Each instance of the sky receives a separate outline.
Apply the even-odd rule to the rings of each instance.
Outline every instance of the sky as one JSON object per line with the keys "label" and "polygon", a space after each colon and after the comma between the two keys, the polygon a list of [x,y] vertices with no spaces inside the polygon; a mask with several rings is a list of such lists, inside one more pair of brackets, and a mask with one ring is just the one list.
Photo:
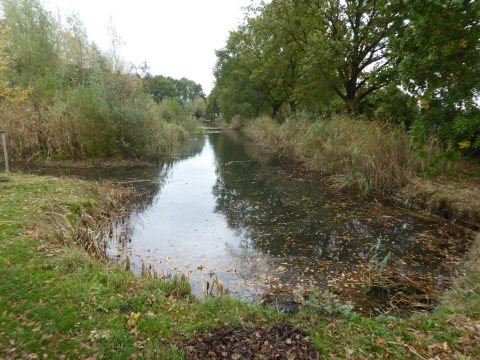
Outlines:
{"label": "sky", "polygon": [[216,61],[215,50],[224,47],[230,31],[235,29],[243,18],[242,8],[251,4],[252,0],[130,0],[43,0],[46,8],[56,14],[66,15],[73,12],[77,13],[85,25],[89,39],[105,50],[110,49],[111,37],[108,28],[111,23],[122,38],[124,44],[121,50],[122,57],[128,62],[137,65],[147,61],[151,74],[170,76],[176,78],[186,77],[202,85],[206,95],[210,92],[214,82],[213,69]]}

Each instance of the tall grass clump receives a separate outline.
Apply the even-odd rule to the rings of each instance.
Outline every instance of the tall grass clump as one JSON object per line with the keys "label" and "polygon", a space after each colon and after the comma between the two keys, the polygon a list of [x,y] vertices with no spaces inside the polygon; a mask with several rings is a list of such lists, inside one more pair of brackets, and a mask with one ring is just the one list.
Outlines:
{"label": "tall grass clump", "polygon": [[379,192],[386,193],[391,192],[407,184],[411,178],[420,168],[420,162],[415,153],[411,150],[408,136],[405,131],[395,126],[376,122],[370,122],[347,116],[335,116],[331,118],[314,119],[307,117],[298,117],[287,119],[283,124],[269,118],[259,118],[249,123],[244,131],[246,135],[265,149],[283,157],[290,157],[301,162],[310,170],[319,171],[332,176],[337,186],[342,187],[357,187],[366,192]]}

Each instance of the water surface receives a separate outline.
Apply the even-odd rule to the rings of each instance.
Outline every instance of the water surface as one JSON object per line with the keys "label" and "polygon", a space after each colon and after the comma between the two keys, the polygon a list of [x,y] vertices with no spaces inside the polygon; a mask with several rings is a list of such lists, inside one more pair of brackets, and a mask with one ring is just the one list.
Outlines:
{"label": "water surface", "polygon": [[[184,154],[176,160],[156,166],[110,170],[69,170],[79,176],[90,178],[110,178],[134,185],[142,193],[128,221],[128,237],[116,237],[109,247],[110,256],[121,261],[129,255],[135,272],[140,273],[142,265],[163,275],[186,274],[191,281],[195,294],[201,296],[206,283],[217,277],[231,293],[248,300],[297,299],[314,287],[331,290],[345,299],[353,300],[360,311],[380,312],[395,304],[402,305],[408,297],[428,299],[447,286],[450,277],[469,243],[467,232],[460,227],[428,214],[392,207],[333,191],[324,180],[297,174],[290,169],[272,164],[269,159],[246,144],[237,133],[199,135],[187,144]],[[390,258],[384,270],[385,278],[404,279],[407,295],[392,292],[386,297],[372,290],[372,270],[390,252]],[[419,289],[432,291],[418,297]]]}

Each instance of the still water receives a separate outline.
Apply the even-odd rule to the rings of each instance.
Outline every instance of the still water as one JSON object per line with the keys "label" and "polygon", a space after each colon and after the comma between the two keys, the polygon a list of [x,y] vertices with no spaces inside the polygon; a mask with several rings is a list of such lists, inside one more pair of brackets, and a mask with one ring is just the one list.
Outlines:
{"label": "still water", "polygon": [[[189,141],[183,155],[176,160],[156,166],[107,170],[57,170],[57,174],[99,179],[108,178],[134,186],[141,194],[128,220],[125,236],[115,236],[109,245],[109,255],[118,262],[130,257],[133,271],[140,273],[142,266],[152,268],[161,275],[184,274],[190,279],[195,294],[201,296],[207,281],[211,283],[217,277],[230,293],[247,300],[296,301],[313,288],[328,289],[346,299],[353,300],[360,311],[375,313],[416,298],[422,305],[435,298],[436,293],[448,285],[448,280],[469,244],[468,232],[460,227],[434,216],[395,207],[332,190],[324,180],[297,173],[288,168],[276,165],[267,157],[256,151],[236,133],[224,132],[198,136]],[[378,264],[389,254],[382,272],[383,277],[402,284],[407,295],[393,292],[386,297],[372,290],[372,276],[378,275]]]}

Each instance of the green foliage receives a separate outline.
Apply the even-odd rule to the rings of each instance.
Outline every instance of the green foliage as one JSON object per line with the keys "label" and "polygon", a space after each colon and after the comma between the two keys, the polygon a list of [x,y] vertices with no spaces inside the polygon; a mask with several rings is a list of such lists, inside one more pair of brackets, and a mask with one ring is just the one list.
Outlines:
{"label": "green foliage", "polygon": [[203,91],[202,86],[189,79],[183,78],[179,80],[169,77],[165,77],[160,75],[156,76],[151,76],[147,71],[146,75],[143,79],[145,91],[152,96],[155,101],[160,102],[166,99],[174,98],[183,103],[188,102],[192,102],[197,98],[205,98],[205,95]]}
{"label": "green foliage", "polygon": [[176,89],[174,83],[169,79],[163,76],[155,76],[153,77],[148,77],[144,78],[144,82],[146,87],[146,91],[152,96],[155,101],[160,102],[167,98],[176,98]]}
{"label": "green foliage", "polygon": [[387,121],[410,129],[415,146],[420,147],[434,140],[442,150],[459,151],[465,154],[478,153],[480,126],[478,122],[480,83],[480,8],[479,1],[396,0],[368,1],[347,1],[329,0],[320,2],[278,0],[248,8],[245,21],[229,37],[225,47],[217,52],[216,86],[210,97],[210,112],[229,120],[235,115],[250,118],[266,115],[278,119],[284,119],[299,111],[329,115],[345,111],[356,114],[364,114],[373,120]]}
{"label": "green foliage", "polygon": [[353,308],[353,304],[349,301],[343,303],[336,295],[331,292],[327,290],[321,291],[316,287],[309,295],[309,297],[302,308],[302,311],[307,312],[313,312],[324,315],[329,317],[342,316],[349,316],[352,312]]}
{"label": "green foliage", "polygon": [[185,104],[188,111],[192,114],[198,119],[205,116],[206,114],[206,101],[201,97],[195,97],[192,101]]}
{"label": "green foliage", "polygon": [[456,142],[460,149],[466,151],[472,150],[476,150],[480,149],[480,111],[476,111],[476,113],[469,116],[461,115],[457,116],[454,120],[453,127],[455,132],[456,138]]}
{"label": "green foliage", "polygon": [[[3,15],[0,22],[7,28],[2,55],[9,60],[9,66],[1,71],[11,90],[18,86],[30,89],[31,96],[21,104],[14,104],[3,111],[0,126],[8,132],[9,146],[13,157],[25,160],[48,158],[76,159],[81,158],[105,158],[115,156],[155,158],[171,156],[185,139],[186,128],[193,130],[196,126],[189,117],[185,101],[196,102],[199,113],[203,110],[194,95],[204,95],[201,86],[187,79],[176,80],[147,74],[143,77],[123,71],[117,47],[108,55],[99,51],[96,46],[88,41],[84,27],[76,15],[68,16],[64,22],[58,21],[44,9],[38,0],[2,0]],[[118,36],[113,31],[114,41],[118,48]]]}
{"label": "green foliage", "polygon": [[463,1],[450,0],[444,1],[427,0],[427,1],[410,0],[405,2],[403,9],[403,16],[408,20],[399,32],[398,36],[392,41],[392,45],[399,58],[399,74],[404,86],[423,101],[425,111],[428,106],[433,107],[435,100],[448,109],[456,105],[472,106],[473,96],[478,92],[480,83],[480,71],[479,64],[480,50],[477,45],[480,38],[480,3],[471,0]]}
{"label": "green foliage", "polygon": [[406,129],[409,129],[412,125],[413,120],[418,116],[419,111],[414,97],[410,96],[399,89],[395,84],[392,83],[387,86],[377,91],[362,103],[362,110],[365,115],[372,119],[383,121],[400,125]]}
{"label": "green foliage", "polygon": [[404,25],[391,43],[398,60],[398,75],[403,87],[417,98],[420,114],[416,117],[412,133],[415,140],[422,140],[425,144],[425,137],[435,137],[450,149],[475,149],[480,127],[478,120],[479,107],[475,100],[480,90],[480,50],[477,45],[480,40],[480,5],[478,1],[436,1],[430,0],[424,1],[408,0],[403,8],[405,20]]}
{"label": "green foliage", "polygon": [[52,16],[43,8],[38,0],[2,0],[3,17],[2,22],[9,30],[7,34],[7,47],[13,61],[11,79],[14,83],[26,88],[32,88],[32,95],[35,100],[46,98],[51,99],[55,88],[61,85],[61,60],[56,41],[57,28]]}
{"label": "green foliage", "polygon": [[102,90],[91,87],[75,87],[65,91],[63,99],[55,104],[57,109],[62,109],[56,115],[67,121],[71,121],[78,132],[75,141],[79,144],[79,148],[71,150],[78,151],[77,156],[83,157],[106,157],[113,155],[110,151],[114,152],[115,146],[116,130],[114,125],[109,118],[109,107]]}
{"label": "green foliage", "polygon": [[217,52],[218,60],[216,69],[217,89],[220,109],[227,119],[236,114],[246,117],[256,116],[267,113],[276,118],[281,112],[289,114],[298,110],[319,111],[332,105],[335,96],[343,102],[343,108],[356,113],[360,112],[362,101],[389,82],[392,67],[387,46],[388,38],[399,24],[395,2],[390,1],[355,1],[344,3],[334,0],[314,3],[309,1],[274,1],[249,10],[247,21],[231,34],[224,49]]}
{"label": "green foliage", "polygon": [[193,101],[197,97],[206,98],[202,88],[200,84],[198,84],[191,80],[184,78],[182,78],[179,80],[172,79],[176,89],[176,95],[180,100],[184,102],[189,101]]}
{"label": "green foliage", "polygon": [[218,99],[219,101],[219,92],[217,87],[215,86],[207,98],[206,103],[206,116],[209,118],[216,118],[220,116],[220,109]]}
{"label": "green foliage", "polygon": [[382,242],[383,238],[379,237],[376,244],[371,247],[367,255],[369,259],[368,265],[374,268],[376,272],[380,275],[382,274],[386,266],[390,260],[392,255],[389,251],[382,259],[380,254]]}

